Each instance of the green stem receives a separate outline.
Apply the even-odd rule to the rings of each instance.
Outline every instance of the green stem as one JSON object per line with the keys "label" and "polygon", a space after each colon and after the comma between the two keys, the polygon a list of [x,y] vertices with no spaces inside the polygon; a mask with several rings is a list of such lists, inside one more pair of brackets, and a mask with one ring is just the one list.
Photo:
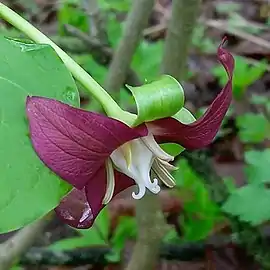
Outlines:
{"label": "green stem", "polygon": [[66,53],[45,35],[28,22],[15,12],[6,6],[2,3],[0,3],[0,16],[16,28],[26,34],[29,38],[38,43],[47,44],[51,46],[62,60],[67,68],[78,81],[99,101],[108,115],[115,118],[120,119],[130,125],[132,124],[135,119],[135,116],[127,112],[122,110],[119,106],[113,99],[92,77]]}
{"label": "green stem", "polygon": [[171,75],[178,80],[182,81],[186,79],[187,69],[186,70],[189,50],[191,46],[192,36],[193,30],[196,24],[197,19],[201,0],[172,0],[172,15],[167,32],[165,43],[164,53],[162,65],[161,69],[162,73]]}

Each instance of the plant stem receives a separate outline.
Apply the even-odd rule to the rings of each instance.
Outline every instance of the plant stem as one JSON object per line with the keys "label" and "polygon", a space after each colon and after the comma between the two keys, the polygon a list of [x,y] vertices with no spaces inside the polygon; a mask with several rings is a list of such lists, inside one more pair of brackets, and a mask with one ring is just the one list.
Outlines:
{"label": "plant stem", "polygon": [[169,26],[165,42],[165,50],[162,63],[161,70],[162,73],[168,74],[180,81],[186,78],[186,68],[189,49],[191,44],[193,29],[195,25],[198,13],[199,8],[200,0],[173,0],[172,5],[172,17],[169,23]]}
{"label": "plant stem", "polygon": [[136,49],[142,35],[143,30],[146,25],[154,4],[155,0],[137,0],[132,2],[132,6],[125,23],[125,27],[123,35],[115,52],[111,63],[105,83],[105,88],[112,93],[116,94],[119,90],[123,84],[126,78],[130,65],[133,55]]}
{"label": "plant stem", "polygon": [[23,253],[32,245],[38,235],[42,233],[45,227],[51,219],[53,213],[49,213],[49,214],[22,229],[4,243],[0,245],[0,270],[6,270],[11,269],[16,260],[20,258]]}
{"label": "plant stem", "polygon": [[165,223],[164,216],[161,210],[161,207],[159,199],[157,195],[146,193],[143,198],[136,202],[136,215],[139,231],[138,238],[133,251],[132,257],[126,269],[127,270],[136,270],[153,269],[158,260],[160,251],[161,241],[167,231],[167,227]]}
{"label": "plant stem", "polygon": [[131,124],[135,118],[135,116],[129,113],[122,110],[119,106],[112,98],[91,76],[60,48],[45,35],[28,22],[15,12],[0,2],[0,16],[16,28],[23,32],[25,34],[31,39],[36,42],[50,45],[54,49],[58,55],[62,60],[68,69],[79,82],[100,102],[107,114],[111,116],[122,120],[130,124]]}

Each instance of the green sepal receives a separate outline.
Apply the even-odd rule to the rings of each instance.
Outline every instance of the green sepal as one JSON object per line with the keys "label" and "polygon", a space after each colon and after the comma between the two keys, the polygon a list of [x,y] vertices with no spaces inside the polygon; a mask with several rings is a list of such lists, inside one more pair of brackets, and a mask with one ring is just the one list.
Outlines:
{"label": "green sepal", "polygon": [[[189,110],[184,107],[183,107],[174,115],[171,117],[173,118],[184,124],[189,124],[195,121],[196,121],[196,119],[192,114],[192,113],[188,111]],[[164,143],[160,145],[163,150],[165,151],[169,154],[175,157],[177,156],[185,150],[185,148],[178,144],[174,143]]]}

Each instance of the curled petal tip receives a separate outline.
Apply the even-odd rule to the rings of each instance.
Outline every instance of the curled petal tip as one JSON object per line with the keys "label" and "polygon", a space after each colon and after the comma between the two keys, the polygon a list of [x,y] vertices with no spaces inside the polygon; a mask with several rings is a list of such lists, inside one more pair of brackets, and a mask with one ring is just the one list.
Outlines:
{"label": "curled petal tip", "polygon": [[219,46],[219,48],[221,48],[226,45],[226,44],[228,41],[228,37],[225,35],[222,40]]}
{"label": "curled petal tip", "polygon": [[174,142],[179,144],[188,149],[197,149],[202,148],[210,144],[215,137],[219,129],[232,100],[232,82],[234,66],[234,58],[229,52],[222,47],[227,38],[224,38],[220,46],[218,47],[217,56],[220,62],[226,71],[228,76],[228,80],[226,84],[201,118],[190,124],[184,124],[174,119],[171,118],[161,119],[146,124],[155,137],[160,143],[165,142]]}

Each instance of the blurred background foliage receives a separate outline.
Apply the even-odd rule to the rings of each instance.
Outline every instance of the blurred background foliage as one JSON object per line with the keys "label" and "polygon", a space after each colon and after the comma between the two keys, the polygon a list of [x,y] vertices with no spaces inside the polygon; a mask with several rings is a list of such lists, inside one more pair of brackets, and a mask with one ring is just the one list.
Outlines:
{"label": "blurred background foliage", "polygon": [[[227,80],[226,73],[216,60],[216,49],[224,34],[228,36],[228,48],[235,56],[235,70],[233,82],[233,103],[214,142],[207,149],[194,153],[184,153],[176,157],[175,166],[180,167],[174,174],[177,185],[173,190],[164,189],[161,193],[162,208],[168,224],[168,231],[162,242],[179,245],[207,243],[211,248],[203,247],[204,255],[200,260],[204,266],[209,259],[209,251],[212,256],[219,256],[212,269],[224,269],[218,267],[220,261],[226,261],[226,269],[256,269],[242,267],[240,262],[238,268],[217,254],[217,246],[223,246],[222,255],[229,257],[227,253],[228,243],[233,243],[236,250],[240,238],[232,220],[237,219],[257,230],[264,228],[269,235],[270,203],[269,183],[270,179],[270,152],[269,148],[270,130],[270,100],[269,96],[270,78],[269,70],[270,48],[270,4],[266,1],[244,1],[206,0],[202,3],[197,25],[194,29],[188,62],[188,71],[183,84],[186,96],[186,106],[198,117],[203,113],[209,104],[218,93]],[[127,13],[130,9],[132,0],[98,0],[98,10],[90,10],[83,1],[75,0],[48,1],[42,0],[5,1],[5,2],[40,28],[65,50],[102,85],[104,83],[110,61],[122,35]],[[63,251],[102,246],[110,247],[112,252],[106,255],[106,260],[111,263],[118,263],[122,261],[128,243],[136,240],[138,231],[134,215],[134,205],[128,195],[123,195],[102,211],[93,228],[85,231],[72,229],[64,225],[58,220],[53,220],[37,243],[53,251]],[[147,27],[143,33],[143,37],[132,59],[131,72],[142,82],[151,81],[158,77],[164,49],[164,39],[171,10],[171,1],[157,0]],[[78,82],[82,107],[88,110],[101,111],[100,105],[87,94]],[[135,102],[124,84],[121,89],[118,102],[123,108],[135,111]],[[26,38],[2,21],[1,32],[4,36]],[[217,186],[221,186],[222,200],[216,199]],[[238,253],[234,253],[234,261],[241,261]],[[127,84],[137,84],[134,78],[126,81]],[[198,155],[194,166],[194,158],[190,161],[191,155]],[[193,269],[198,269],[195,263],[190,263]],[[2,235],[3,241],[8,236]]]}

